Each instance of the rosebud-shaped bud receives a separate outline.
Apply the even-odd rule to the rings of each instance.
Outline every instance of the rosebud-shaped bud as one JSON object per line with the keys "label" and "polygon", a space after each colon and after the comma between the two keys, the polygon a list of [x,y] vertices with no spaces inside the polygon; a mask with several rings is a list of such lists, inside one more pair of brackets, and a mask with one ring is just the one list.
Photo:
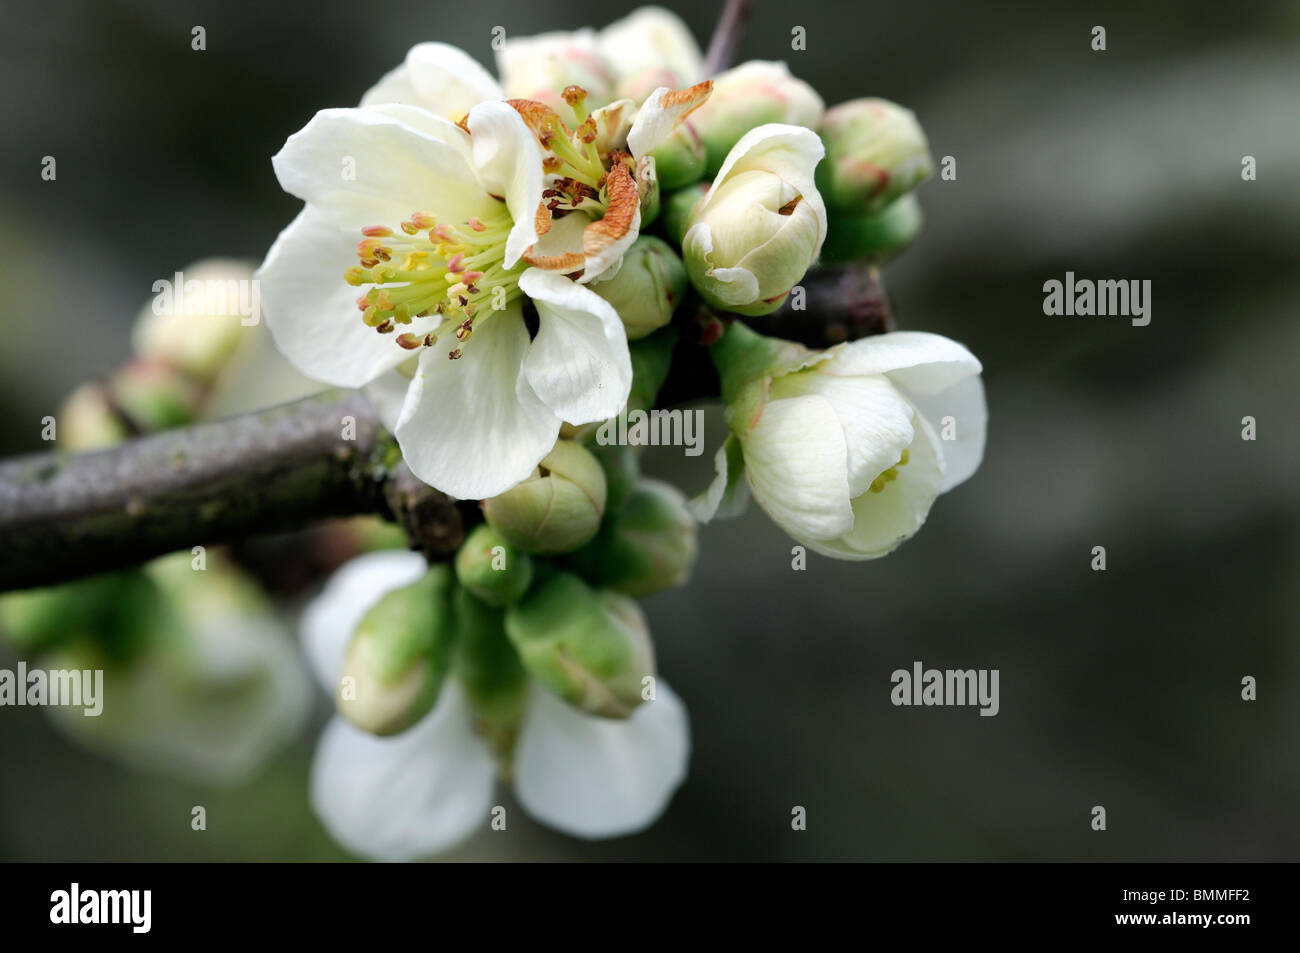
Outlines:
{"label": "rosebud-shaped bud", "polygon": [[590,452],[573,441],[560,440],[540,464],[534,475],[502,494],[483,502],[483,511],[488,523],[513,545],[528,553],[553,554],[572,551],[590,541],[597,531],[605,511],[606,483],[602,467]]}
{"label": "rosebud-shaped bud", "polygon": [[675,251],[663,240],[653,236],[641,234],[625,254],[621,267],[612,279],[594,281],[588,287],[614,306],[625,328],[629,340],[635,340],[648,335],[669,323],[676,307],[682,300],[687,284],[686,269]]}
{"label": "rosebud-shaped bud", "polygon": [[574,574],[558,573],[506,612],[505,629],[524,666],[542,685],[566,701],[591,714],[619,718],[628,716],[642,700],[643,679],[655,675],[654,655],[646,621],[634,600],[612,592],[592,589]]}
{"label": "rosebud-shaped bud", "polygon": [[785,62],[750,61],[714,76],[712,93],[708,100],[691,115],[691,121],[703,142],[707,152],[707,175],[715,175],[722,166],[727,154],[746,133],[764,124],[775,123],[817,128],[823,118],[824,102],[812,87],[791,75]]}
{"label": "rosebud-shaped bud", "polygon": [[533,563],[531,557],[510,544],[499,531],[487,525],[478,525],[469,535],[458,552],[454,562],[457,579],[461,585],[490,606],[501,606],[515,602],[526,592],[533,579]]}
{"label": "rosebud-shaped bud", "polygon": [[820,130],[826,149],[826,159],[817,170],[817,184],[830,209],[860,214],[880,211],[933,174],[933,164],[924,132],[911,111],[884,99],[858,99],[838,105],[826,112]]}
{"label": "rosebud-shaped bud", "polygon": [[762,315],[776,310],[819,254],[827,229],[826,210],[814,184],[814,170],[824,151],[818,135],[802,127],[767,124],[747,133],[729,154],[717,179],[696,207],[681,246],[690,281],[710,305],[747,315]]}
{"label": "rosebud-shaped bud", "polygon": [[695,520],[687,513],[684,496],[675,487],[657,480],[643,478],[634,486],[616,515],[589,546],[575,553],[571,559],[573,568],[595,584],[635,597],[641,597],[682,584],[688,579],[697,555],[697,533]]}
{"label": "rosebud-shaped bud", "polygon": [[235,260],[207,259],[188,266],[175,276],[154,283],[155,297],[140,313],[132,332],[136,353],[141,357],[171,364],[205,382],[214,380],[236,351],[253,336],[253,327],[260,322],[260,295],[252,264]]}
{"label": "rosebud-shaped bud", "polygon": [[432,567],[416,583],[389,592],[364,615],[352,638],[343,665],[336,699],[339,712],[360,729],[382,736],[397,734],[412,726],[433,708],[449,666],[455,628],[451,608],[454,582],[449,567],[442,565]]}
{"label": "rosebud-shaped bud", "polygon": [[557,31],[529,37],[508,38],[496,55],[498,71],[507,97],[542,102],[554,109],[572,129],[578,122],[573,109],[563,98],[563,91],[570,86],[577,86],[586,92],[584,109],[589,112],[611,101],[614,97],[615,76],[613,69],[598,49],[596,35],[591,29],[585,29],[573,32]]}
{"label": "rosebud-shaped bud", "polygon": [[501,609],[488,606],[462,587],[456,592],[454,601],[457,629],[455,676],[464,690],[472,712],[476,731],[489,742],[503,766],[507,766],[523,714],[527,696],[527,675],[504,631],[504,616]]}
{"label": "rosebud-shaped bud", "polygon": [[691,218],[700,201],[709,190],[708,184],[698,183],[670,194],[663,203],[664,229],[670,240],[681,246],[691,222]]}
{"label": "rosebud-shaped bud", "polygon": [[831,213],[829,231],[822,252],[822,258],[829,262],[865,261],[880,264],[895,256],[911,244],[919,234],[923,221],[923,215],[915,195],[908,194],[878,212],[866,215],[848,215]]}
{"label": "rosebud-shaped bud", "polygon": [[683,120],[667,138],[649,153],[655,160],[658,179],[662,190],[680,189],[699,181],[705,172],[706,154],[703,142],[689,120]]}

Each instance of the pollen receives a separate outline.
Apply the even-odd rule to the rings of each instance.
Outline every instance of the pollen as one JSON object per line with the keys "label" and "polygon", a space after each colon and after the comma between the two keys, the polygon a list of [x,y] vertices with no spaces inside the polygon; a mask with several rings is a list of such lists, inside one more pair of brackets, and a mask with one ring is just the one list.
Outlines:
{"label": "pollen", "polygon": [[905,447],[897,464],[883,472],[871,482],[869,489],[873,493],[881,493],[889,483],[895,481],[898,477],[898,468],[906,465],[909,461],[909,451]]}

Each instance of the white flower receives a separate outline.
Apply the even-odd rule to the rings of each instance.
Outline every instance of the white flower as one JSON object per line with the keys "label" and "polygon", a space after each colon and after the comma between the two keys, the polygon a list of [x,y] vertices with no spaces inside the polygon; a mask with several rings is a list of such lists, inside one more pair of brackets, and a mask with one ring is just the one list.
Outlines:
{"label": "white flower", "polygon": [[[265,314],[278,346],[303,373],[334,386],[357,387],[385,378],[370,393],[417,477],[458,498],[495,496],[528,475],[553,445],[562,421],[579,424],[615,415],[627,397],[632,370],[621,323],[610,304],[562,275],[518,268],[523,254],[537,242],[545,178],[537,140],[514,107],[495,100],[474,105],[462,126],[404,104],[321,111],[273,160],[281,185],[307,205],[276,241],[259,272]],[[522,294],[537,305],[540,327],[533,341],[523,321]]]}
{"label": "white flower", "polygon": [[[964,346],[938,335],[919,332],[895,332],[835,346],[822,353],[788,347],[776,368],[732,391],[727,416],[733,435],[716,456],[717,477],[707,493],[691,503],[696,518],[708,519],[723,505],[734,511],[740,498],[738,465],[743,457],[743,473],[750,492],[770,517],[795,540],[826,556],[854,560],[883,557],[920,529],[935,498],[973,475],[983,457],[987,416],[979,362]],[[740,340],[759,337],[735,324],[723,339],[738,333]]]}
{"label": "white flower", "polygon": [[691,32],[676,14],[659,7],[650,6],[641,8],[601,30],[598,39],[598,49],[616,73],[615,95],[640,102],[652,91],[661,86],[678,89],[696,84],[703,78],[703,57]]}
{"label": "white flower", "polygon": [[[453,678],[448,680],[433,711],[408,731],[390,739],[371,736],[336,716],[321,737],[311,775],[311,801],[333,838],[358,855],[381,860],[410,860],[447,850],[490,824],[498,766],[487,742],[474,731],[466,694]],[[523,722],[513,755],[513,790],[522,807],[535,819],[575,837],[606,838],[643,830],[660,815],[685,774],[689,751],[688,719],[680,699],[659,679],[655,701],[642,703],[626,721],[584,715],[534,683],[529,686]],[[363,614],[387,591],[414,582],[427,568],[422,556],[404,552],[382,552],[359,557],[339,570],[304,614],[301,631],[309,658],[326,691],[333,693],[350,635]]]}
{"label": "white flower", "polygon": [[731,150],[713,184],[695,208],[682,241],[683,260],[694,286],[709,304],[752,316],[776,311],[819,254],[827,232],[826,209],[814,183],[814,169],[825,152],[816,132],[797,126],[769,124],[748,131]]}

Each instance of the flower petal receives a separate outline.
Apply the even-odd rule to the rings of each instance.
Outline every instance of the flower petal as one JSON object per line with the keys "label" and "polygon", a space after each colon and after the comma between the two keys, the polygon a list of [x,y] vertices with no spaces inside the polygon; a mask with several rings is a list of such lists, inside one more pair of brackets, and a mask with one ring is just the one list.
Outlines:
{"label": "flower petal", "polygon": [[[447,494],[460,499],[484,499],[501,493],[527,477],[554,445],[562,421],[536,396],[521,370],[530,339],[517,301],[504,311],[488,313],[476,321],[472,339],[462,345],[450,334],[433,347],[423,349],[410,396],[394,431],[406,461],[416,476]],[[461,347],[464,355],[454,362],[447,358],[450,350]]]}
{"label": "flower petal", "polygon": [[744,462],[740,442],[730,433],[715,455],[715,477],[706,490],[685,503],[687,511],[700,523],[706,523],[715,518],[729,518],[740,515],[748,504],[748,492],[744,477]]}
{"label": "flower petal", "polygon": [[690,749],[689,722],[685,706],[662,679],[657,681],[655,700],[642,703],[627,719],[607,719],[583,714],[545,690],[533,687],[515,757],[515,793],[524,809],[537,820],[573,836],[591,839],[620,836],[643,830],[657,819],[686,775]]}
{"label": "flower petal", "polygon": [[370,859],[393,861],[421,858],[452,848],[487,822],[492,803],[496,767],[490,751],[472,730],[470,713],[458,685],[449,681],[433,711],[408,731],[391,738],[379,738],[356,728],[339,716],[328,724],[319,742],[311,773],[311,803],[332,837],[352,852]]}
{"label": "flower petal", "polygon": [[559,418],[576,425],[607,419],[619,413],[627,400],[633,374],[625,331],[617,312],[604,298],[563,276],[531,268],[520,277],[519,286],[536,303],[540,326],[523,362],[524,373],[532,389]]}
{"label": "flower petal", "polygon": [[405,60],[410,82],[423,102],[418,104],[452,120],[460,120],[481,102],[502,99],[505,93],[490,72],[465,52],[454,46],[437,42],[423,42],[412,47]]}
{"label": "flower petal", "polygon": [[[710,292],[720,301],[728,305],[742,306],[758,300],[759,295],[759,285],[757,277],[749,270],[741,267],[715,268],[710,266],[707,272]],[[696,259],[708,262],[714,250],[714,243],[711,229],[707,222],[696,222],[687,232],[682,241],[683,257]]]}
{"label": "flower petal", "polygon": [[[341,230],[332,214],[308,205],[278,237],[257,273],[263,313],[277,347],[296,368],[309,377],[337,387],[360,387],[402,363],[411,355],[395,344],[393,338],[365,325],[355,303],[359,290],[343,281],[344,269],[356,263],[356,234]],[[428,319],[414,319],[411,330],[429,330],[435,325]]]}
{"label": "flower petal", "polygon": [[944,477],[940,492],[946,492],[972,476],[979,467],[983,457],[987,430],[987,410],[982,379],[978,376],[964,378],[948,388],[936,394],[911,393],[911,398],[921,413],[939,433],[939,445],[942,455]]}
{"label": "flower petal", "polygon": [[584,283],[591,281],[619,261],[638,236],[641,221],[640,198],[636,184],[626,166],[617,161],[609,171],[606,181],[608,203],[604,217],[586,226],[583,235],[583,249],[586,260],[583,274],[577,281]]}
{"label": "flower petal", "polygon": [[389,592],[417,581],[429,567],[422,554],[407,551],[390,550],[370,553],[351,559],[332,574],[321,591],[303,610],[299,626],[304,651],[313,672],[323,688],[332,696],[335,692],[347,648],[355,629],[367,611]]}
{"label": "flower petal", "polygon": [[514,221],[506,246],[505,267],[510,269],[538,238],[536,220],[538,207],[541,203],[544,177],[541,150],[534,135],[516,110],[505,102],[482,102],[470,111],[468,123],[470,130],[474,163],[484,187],[491,193],[504,199]]}
{"label": "flower petal", "polygon": [[867,490],[874,479],[897,463],[903,450],[915,439],[912,421],[914,409],[884,376],[846,378],[818,373],[823,364],[808,371],[779,378],[773,385],[772,398],[784,398],[816,393],[830,402],[844,431],[848,454],[848,475],[850,496],[855,497]]}
{"label": "flower petal", "polygon": [[835,558],[858,560],[879,558],[891,552],[920,529],[943,483],[943,468],[938,438],[925,419],[918,413],[914,418],[917,435],[909,449],[909,462],[897,468],[897,479],[887,483],[880,493],[866,492],[853,499],[854,524],[851,530],[835,539],[808,540],[809,549]]}
{"label": "flower petal", "polygon": [[843,429],[829,401],[817,394],[767,402],[751,431],[741,437],[747,479],[755,499],[773,521],[799,542],[837,537],[853,527],[847,471],[847,444]]}
{"label": "flower petal", "polygon": [[627,136],[627,142],[632,155],[638,158],[652,151],[671,135],[685,118],[708,99],[713,84],[707,80],[683,90],[671,90],[665,87],[657,88],[643,103]]}
{"label": "flower petal", "polygon": [[551,221],[550,226],[526,252],[523,256],[524,261],[536,268],[567,274],[579,271],[585,266],[586,258],[583,249],[583,236],[590,222],[589,218],[581,212],[575,212]]}
{"label": "flower petal", "polygon": [[384,426],[390,433],[394,431],[410,391],[411,377],[418,362],[418,358],[409,358],[413,365],[410,373],[404,373],[402,368],[384,372],[362,388],[364,394]]}
{"label": "flower petal", "polygon": [[440,219],[461,222],[490,213],[494,202],[483,190],[469,161],[469,142],[466,133],[451,122],[426,113],[419,129],[407,124],[396,111],[380,108],[320,110],[304,128],[290,137],[272,162],[282,188],[311,204],[332,213],[341,227],[352,229],[378,224],[395,225],[416,210],[434,212]]}
{"label": "flower petal", "polygon": [[638,9],[601,30],[598,36],[599,50],[621,77],[634,75],[650,69],[669,69],[684,83],[692,82],[703,74],[703,57],[697,42],[687,26],[677,15],[661,7],[647,6]]}

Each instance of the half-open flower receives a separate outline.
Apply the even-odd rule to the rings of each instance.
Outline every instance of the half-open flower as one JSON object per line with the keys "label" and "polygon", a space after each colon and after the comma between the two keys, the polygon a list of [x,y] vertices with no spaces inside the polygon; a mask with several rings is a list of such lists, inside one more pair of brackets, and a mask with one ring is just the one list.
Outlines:
{"label": "half-open flower", "polygon": [[629,98],[639,103],[660,86],[677,89],[692,85],[703,79],[703,56],[691,32],[677,15],[661,7],[650,6],[641,8],[601,30],[598,39],[600,52],[616,73],[615,94],[621,98]]}
{"label": "half-open flower", "polygon": [[[618,412],[629,391],[631,372],[625,333],[612,306],[562,275],[521,267],[524,254],[538,242],[545,174],[536,136],[512,105],[495,101],[476,104],[461,125],[406,104],[323,110],[287,142],[273,162],[282,186],[307,205],[275,242],[259,272],[266,320],[280,349],[306,375],[334,386],[353,387],[376,383],[369,391],[417,477],[458,498],[495,496],[528,475],[554,444],[562,420],[576,424],[604,419]],[[524,321],[524,296],[536,305],[540,327],[532,338]]]}
{"label": "half-open flower", "polygon": [[987,416],[979,362],[964,346],[936,334],[899,331],[842,344],[820,353],[760,336],[737,322],[714,348],[728,406],[726,416],[732,435],[716,457],[718,475],[709,491],[692,503],[696,518],[709,519],[727,498],[738,499],[735,467],[742,461],[745,480],[754,497],[771,518],[797,541],[824,555],[853,561],[884,556],[920,529],[935,498],[973,475],[983,456]]}
{"label": "half-open flower", "polygon": [[796,126],[773,124],[761,126],[746,133],[731,151],[711,187],[695,207],[682,242],[683,258],[693,285],[710,304],[746,315],[762,315],[777,309],[817,257],[827,232],[826,210],[814,183],[814,169],[824,152],[820,138],[810,130]]}

